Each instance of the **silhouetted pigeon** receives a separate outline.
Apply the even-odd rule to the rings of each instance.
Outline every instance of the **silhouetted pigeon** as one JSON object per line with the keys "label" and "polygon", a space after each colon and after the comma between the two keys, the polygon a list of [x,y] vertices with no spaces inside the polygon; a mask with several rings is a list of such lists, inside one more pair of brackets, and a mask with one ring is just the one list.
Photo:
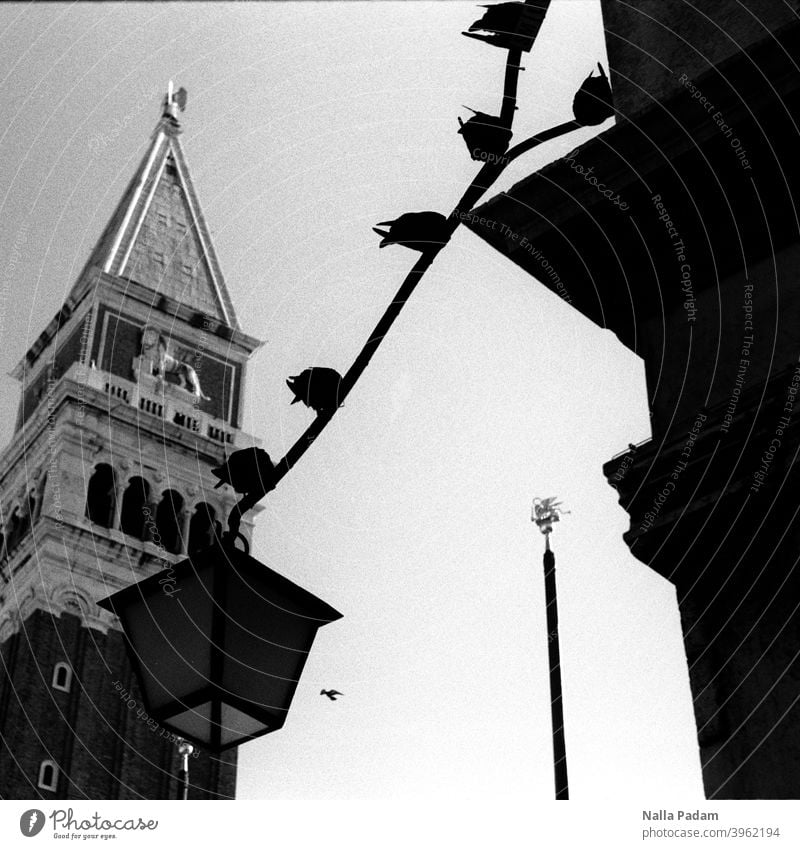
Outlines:
{"label": "silhouetted pigeon", "polygon": [[612,93],[609,81],[602,66],[598,63],[600,76],[594,77],[590,74],[584,81],[573,100],[573,111],[576,122],[584,126],[598,125],[614,114]]}
{"label": "silhouetted pigeon", "polygon": [[490,154],[498,157],[507,151],[513,133],[503,122],[501,118],[470,109],[473,113],[473,117],[464,122],[458,117],[460,128],[459,132],[464,138],[473,160],[486,160],[488,156],[480,154]]}
{"label": "silhouetted pigeon", "polygon": [[339,390],[342,377],[338,372],[332,369],[323,367],[314,367],[305,370],[298,375],[288,378],[286,383],[295,396],[291,403],[302,402],[319,414],[334,411],[339,405]]}
{"label": "silhouetted pigeon", "polygon": [[449,237],[447,219],[440,213],[429,211],[414,213],[407,213],[392,221],[379,222],[379,226],[389,226],[389,230],[385,231],[373,228],[374,232],[383,237],[379,247],[383,248],[389,245],[397,244],[415,250],[424,252],[445,244]]}
{"label": "silhouetted pigeon", "polygon": [[225,483],[229,484],[238,494],[249,494],[261,491],[266,492],[273,488],[270,484],[273,472],[275,467],[269,455],[261,448],[252,447],[234,452],[227,459],[224,464],[210,471],[220,480],[214,488],[218,488]]}
{"label": "silhouetted pigeon", "polygon": [[336,697],[344,694],[339,692],[335,690],[326,690],[324,689],[320,691],[320,695],[326,695],[331,701],[336,701]]}
{"label": "silhouetted pigeon", "polygon": [[[536,3],[508,2],[482,7],[487,10],[481,19],[475,22],[464,35],[504,49],[518,49],[524,52],[530,51],[543,22],[550,0],[540,0]],[[489,35],[475,34],[480,29]]]}

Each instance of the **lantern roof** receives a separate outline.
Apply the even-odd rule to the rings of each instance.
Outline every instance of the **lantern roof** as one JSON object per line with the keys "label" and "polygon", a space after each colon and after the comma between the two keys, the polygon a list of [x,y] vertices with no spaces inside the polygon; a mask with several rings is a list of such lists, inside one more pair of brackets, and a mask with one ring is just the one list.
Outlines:
{"label": "lantern roof", "polygon": [[165,728],[211,752],[219,752],[282,728],[316,633],[321,626],[341,618],[341,614],[325,602],[229,544],[215,544],[180,563],[98,602],[100,606],[119,616],[130,658],[148,714]]}
{"label": "lantern roof", "polygon": [[165,574],[169,573],[170,583],[175,586],[183,579],[196,575],[200,564],[210,560],[218,569],[234,569],[243,577],[255,577],[261,582],[267,582],[295,605],[290,611],[319,622],[320,626],[340,619],[343,615],[321,599],[265,565],[245,552],[223,545],[217,544],[200,553],[173,566],[169,569],[151,576],[138,583],[129,586],[98,602],[99,606],[115,614],[128,603],[150,595],[153,591],[164,592]]}

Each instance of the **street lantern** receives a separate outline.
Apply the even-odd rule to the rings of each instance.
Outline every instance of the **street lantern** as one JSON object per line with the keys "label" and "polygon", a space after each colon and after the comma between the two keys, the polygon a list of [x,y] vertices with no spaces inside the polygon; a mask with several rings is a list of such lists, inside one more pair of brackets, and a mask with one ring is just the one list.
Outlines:
{"label": "street lantern", "polygon": [[336,610],[234,546],[227,535],[225,540],[164,571],[111,595],[98,604],[120,617],[132,664],[140,685],[146,710],[154,719],[179,736],[215,753],[281,728],[318,628],[342,617]]}

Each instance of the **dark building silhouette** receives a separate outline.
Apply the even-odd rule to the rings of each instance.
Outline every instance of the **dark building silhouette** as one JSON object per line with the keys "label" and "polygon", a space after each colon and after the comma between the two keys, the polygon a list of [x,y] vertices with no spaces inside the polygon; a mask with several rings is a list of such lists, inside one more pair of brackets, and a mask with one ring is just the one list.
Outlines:
{"label": "dark building silhouette", "polygon": [[653,439],[608,461],[603,470],[632,520],[625,538],[633,554],[676,586],[691,684],[705,788],[708,798],[797,798],[800,794],[800,539],[798,450],[800,446],[800,229],[796,199],[800,197],[800,70],[799,3],[649,0],[633,4],[602,0],[617,122],[591,141],[482,206],[467,225],[598,325],[609,329],[645,362]]}
{"label": "dark building silhouette", "polygon": [[[175,105],[168,99],[147,152],[60,312],[49,322],[13,373],[23,385],[15,436],[0,458],[0,512],[3,542],[0,576],[0,797],[6,799],[178,799],[180,760],[175,739],[146,715],[116,620],[94,602],[167,567],[209,543],[236,500],[234,492],[216,491],[212,471],[231,450],[253,443],[240,429],[246,361],[260,343],[240,329],[182,153]],[[236,792],[236,751],[217,757],[201,751],[190,758],[190,799],[231,798]],[[203,391],[185,378],[193,372]],[[242,529],[249,536],[253,523],[247,520]]]}

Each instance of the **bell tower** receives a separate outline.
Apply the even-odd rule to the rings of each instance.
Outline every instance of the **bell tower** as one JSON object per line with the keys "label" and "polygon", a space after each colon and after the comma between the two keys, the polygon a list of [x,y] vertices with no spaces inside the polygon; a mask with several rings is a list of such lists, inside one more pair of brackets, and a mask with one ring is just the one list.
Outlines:
{"label": "bell tower", "polygon": [[[173,93],[171,84],[148,149],[61,310],[52,318],[13,372],[22,389],[13,441],[0,456],[0,799],[178,799],[181,760],[175,738],[145,713],[116,619],[95,605],[96,600],[168,567],[210,542],[236,500],[233,492],[219,489],[210,471],[232,451],[256,443],[241,430],[246,363],[261,342],[241,332],[180,145],[179,111],[186,105],[185,90]],[[189,799],[231,798],[235,795],[236,755],[195,752],[189,759]],[[245,522],[242,530],[249,537],[253,524]]]}

